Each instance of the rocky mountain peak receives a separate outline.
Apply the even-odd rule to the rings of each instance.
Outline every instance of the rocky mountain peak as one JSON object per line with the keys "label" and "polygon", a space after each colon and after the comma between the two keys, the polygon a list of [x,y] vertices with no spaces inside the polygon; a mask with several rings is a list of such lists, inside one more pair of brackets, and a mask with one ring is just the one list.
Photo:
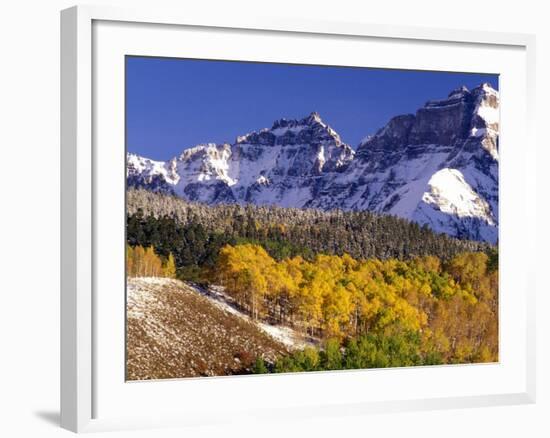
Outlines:
{"label": "rocky mountain peak", "polygon": [[469,91],[467,87],[463,85],[463,86],[460,87],[452,91],[448,94],[448,98],[459,97],[461,97],[466,94],[470,92]]}
{"label": "rocky mountain peak", "polygon": [[[418,146],[427,145],[437,145],[445,147],[451,147],[467,139],[472,136],[477,137],[498,133],[498,113],[499,99],[498,92],[487,83],[483,83],[470,91],[467,87],[462,86],[450,92],[446,99],[429,101],[414,114],[407,114],[394,117],[382,128],[375,135],[367,137],[359,144],[357,151],[357,157],[364,157],[383,152],[389,153],[402,151],[414,145],[418,152]],[[496,143],[489,147],[496,149]]]}
{"label": "rocky mountain peak", "polygon": [[346,149],[346,155],[353,155],[353,150],[349,146],[344,144],[336,131],[323,121],[318,112],[312,112],[306,117],[299,119],[292,119],[282,118],[275,121],[271,128],[266,128],[241,136],[236,139],[236,144],[241,145],[282,146],[289,147],[294,146],[315,147],[322,145]]}
{"label": "rocky mountain peak", "polygon": [[311,113],[304,119],[303,119],[305,123],[310,124],[322,124],[320,125],[326,126],[322,120],[320,114],[317,112],[315,111]]}
{"label": "rocky mountain peak", "polygon": [[282,128],[287,128],[304,127],[302,128],[311,127],[316,127],[320,126],[326,128],[327,126],[323,121],[319,113],[315,111],[307,116],[301,119],[292,119],[282,118],[274,122],[271,131]]}
{"label": "rocky mountain peak", "polygon": [[494,89],[490,83],[486,82],[484,82],[474,89],[472,92],[475,92],[475,90],[479,90],[485,93],[490,94],[497,94],[498,96],[498,91]]}

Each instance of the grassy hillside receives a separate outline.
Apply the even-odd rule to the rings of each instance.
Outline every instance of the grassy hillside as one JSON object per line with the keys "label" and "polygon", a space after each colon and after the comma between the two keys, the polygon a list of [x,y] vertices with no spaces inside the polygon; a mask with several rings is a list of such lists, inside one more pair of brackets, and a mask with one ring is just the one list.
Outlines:
{"label": "grassy hillside", "polygon": [[164,278],[129,278],[127,294],[127,380],[137,380],[239,374],[245,374],[251,372],[256,357],[262,357],[268,362],[274,362],[279,356],[287,354],[288,350],[282,342],[278,342],[252,322],[225,310],[190,286],[180,281]]}

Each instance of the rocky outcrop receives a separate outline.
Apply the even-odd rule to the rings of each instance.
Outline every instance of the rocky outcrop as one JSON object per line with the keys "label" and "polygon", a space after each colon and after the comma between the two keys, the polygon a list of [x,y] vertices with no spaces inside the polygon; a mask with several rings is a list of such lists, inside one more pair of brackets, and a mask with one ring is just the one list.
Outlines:
{"label": "rocky outcrop", "polygon": [[494,243],[498,240],[498,141],[499,99],[498,92],[485,83],[471,91],[461,88],[452,92],[447,99],[429,102],[415,114],[395,117],[382,129],[359,145],[355,159],[346,172],[346,176],[335,177],[325,185],[323,194],[309,203],[310,207],[368,210],[403,217],[429,226],[435,230],[459,237],[488,241]]}

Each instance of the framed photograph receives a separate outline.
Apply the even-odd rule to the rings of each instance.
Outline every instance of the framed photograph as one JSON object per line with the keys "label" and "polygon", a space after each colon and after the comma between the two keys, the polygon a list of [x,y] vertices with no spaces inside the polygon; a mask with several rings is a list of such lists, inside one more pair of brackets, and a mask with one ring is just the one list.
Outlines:
{"label": "framed photograph", "polygon": [[80,6],[61,11],[62,134],[61,426],[77,432],[211,423],[250,419],[286,418],[525,403],[535,400],[533,270],[536,219],[526,205],[534,205],[535,170],[532,131],[534,83],[534,37],[526,35],[249,17],[228,18]]}

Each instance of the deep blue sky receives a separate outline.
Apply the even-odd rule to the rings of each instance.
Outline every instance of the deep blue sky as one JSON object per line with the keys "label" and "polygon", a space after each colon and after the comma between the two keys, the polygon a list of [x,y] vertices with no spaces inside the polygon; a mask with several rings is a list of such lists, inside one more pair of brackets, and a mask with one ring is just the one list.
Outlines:
{"label": "deep blue sky", "polygon": [[166,160],[199,143],[214,142],[233,142],[237,136],[272,125],[273,121],[280,118],[303,118],[314,110],[341,135],[343,141],[355,148],[363,137],[374,133],[395,115],[414,112],[428,100],[445,98],[450,91],[462,85],[472,88],[483,82],[489,82],[493,87],[498,88],[498,75],[488,75],[356,68],[237,62],[191,60],[166,58],[126,57],[126,100],[127,150],[153,159]]}

